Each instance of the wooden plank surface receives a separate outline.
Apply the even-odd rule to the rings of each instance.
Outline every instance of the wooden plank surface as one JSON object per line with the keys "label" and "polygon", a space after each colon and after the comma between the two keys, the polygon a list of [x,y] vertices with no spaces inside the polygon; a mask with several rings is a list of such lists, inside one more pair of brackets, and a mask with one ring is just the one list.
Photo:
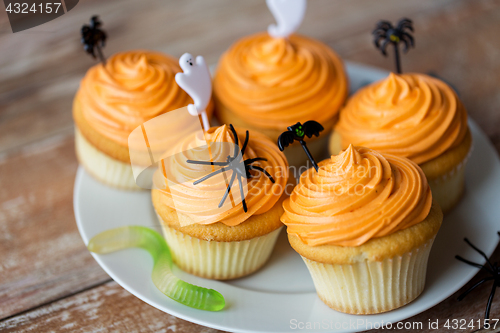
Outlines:
{"label": "wooden plank surface", "polygon": [[[108,0],[99,2],[95,0],[82,0],[74,10],[55,20],[29,30],[13,34],[7,31],[0,34],[0,42],[2,46],[0,90],[0,134],[0,152],[53,135],[72,126],[71,102],[80,80],[94,61],[83,52],[78,35],[80,27],[94,14],[100,14],[109,36],[104,54],[109,55],[119,51],[142,48],[162,51],[177,57],[188,51],[194,54],[204,54],[208,63],[215,63],[221,54],[237,39],[250,33],[265,30],[273,19],[264,1],[222,0],[197,1],[135,0]],[[430,0],[411,1],[385,0],[376,3],[370,0],[345,1],[341,0],[315,0],[310,2],[306,18],[299,32],[322,40],[335,48],[346,41],[361,38],[376,58],[382,58],[373,51],[369,33],[378,19],[384,17],[396,19],[403,15],[416,16],[431,12],[453,2],[449,0],[434,1]],[[6,13],[2,12],[0,27],[5,26]],[[339,48],[340,55],[345,57],[347,49]]]}
{"label": "wooden plank surface", "polygon": [[[62,299],[0,322],[0,331],[5,332],[46,332],[50,331],[65,332],[98,332],[102,331],[121,332],[197,332],[212,333],[220,331],[196,325],[166,314],[159,310],[148,305],[126,291],[114,282],[108,282],[99,286]],[[482,286],[468,296],[476,301],[464,300],[463,304],[457,304],[456,297],[473,284],[470,283],[454,295],[436,306],[418,315],[403,321],[403,323],[422,323],[423,330],[412,330],[422,333],[431,333],[437,331],[428,328],[428,321],[440,320],[440,328],[443,328],[444,322],[447,318],[463,318],[469,320],[483,319],[486,302],[490,291],[490,285]],[[500,318],[500,307],[493,306],[490,318]],[[499,248],[491,258],[496,260],[500,259],[500,250]],[[384,330],[373,330],[374,333],[387,332]],[[473,282],[479,280],[484,276],[480,274]]]}
{"label": "wooden plank surface", "polygon": [[[154,0],[81,0],[75,9],[63,16],[42,26],[12,35],[7,24],[5,11],[0,12],[0,319],[0,329],[8,332],[39,331],[97,332],[102,331],[215,332],[162,313],[137,299],[112,282],[88,253],[77,231],[72,208],[72,192],[77,163],[74,153],[73,126],[71,115],[71,102],[80,80],[93,61],[83,53],[78,34],[79,27],[93,14],[100,14],[110,37],[105,54],[136,48],[154,49],[177,56],[187,51],[204,55],[209,63],[214,63],[225,49],[239,37],[265,29],[273,20],[263,1],[225,0],[194,1]],[[493,0],[377,0],[310,0],[306,17],[299,32],[319,39],[331,46],[345,59],[392,69],[392,60],[382,57],[372,46],[370,32],[378,19],[395,20],[406,15],[415,21],[417,47],[403,57],[403,69],[407,71],[434,72],[457,87],[472,118],[477,121],[500,151],[500,61],[500,2]],[[490,285],[479,287],[462,305],[454,296],[408,321],[424,321],[428,319],[463,318],[482,318]],[[500,317],[500,301],[497,295],[491,317]],[[500,253],[498,248],[492,259],[500,262]]]}
{"label": "wooden plank surface", "polygon": [[108,276],[97,264],[88,252],[77,230],[73,215],[72,194],[77,165],[73,147],[74,143],[72,136],[65,135],[48,139],[43,142],[27,146],[19,153],[0,164],[0,252],[3,256],[0,260],[0,318],[4,318],[62,297],[69,295],[110,280]]}
{"label": "wooden plank surface", "polygon": [[126,291],[113,281],[102,285],[79,294],[65,298],[16,317],[0,322],[0,329],[4,332],[47,332],[51,331],[64,332],[182,332],[195,332],[212,333],[220,331],[196,325],[166,314],[148,305]]}

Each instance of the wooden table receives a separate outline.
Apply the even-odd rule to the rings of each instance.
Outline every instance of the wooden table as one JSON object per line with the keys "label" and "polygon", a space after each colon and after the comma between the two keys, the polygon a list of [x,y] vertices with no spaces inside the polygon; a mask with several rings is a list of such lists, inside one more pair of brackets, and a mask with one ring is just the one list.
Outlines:
{"label": "wooden table", "polygon": [[[89,254],[78,233],[73,213],[72,190],[78,164],[75,157],[71,109],[72,99],[85,72],[95,62],[83,52],[79,39],[79,28],[93,14],[100,14],[109,36],[105,54],[136,48],[160,50],[177,57],[187,51],[205,56],[208,63],[216,62],[221,53],[240,37],[266,28],[273,20],[263,1],[223,0],[196,1],[152,0],[81,0],[75,9],[56,20],[30,30],[14,34],[10,30],[4,10],[0,17],[0,330],[7,332],[47,331],[90,332],[106,331],[127,332],[216,332],[176,318],[151,307],[130,294],[110,279]],[[470,115],[488,135],[500,151],[500,3],[494,0],[377,0],[315,0],[309,2],[306,18],[299,32],[319,39],[330,45],[345,59],[392,69],[392,61],[379,55],[372,45],[370,32],[378,19],[396,20],[403,16],[413,18],[415,27],[416,47],[403,57],[404,71],[435,72],[457,87]],[[457,295],[470,284],[438,305],[408,320],[419,321],[453,318],[479,319],[483,317],[490,284],[480,287],[463,302],[457,302]],[[498,293],[491,312],[491,318],[500,318],[500,297]],[[500,248],[493,255],[493,261],[500,261]]]}

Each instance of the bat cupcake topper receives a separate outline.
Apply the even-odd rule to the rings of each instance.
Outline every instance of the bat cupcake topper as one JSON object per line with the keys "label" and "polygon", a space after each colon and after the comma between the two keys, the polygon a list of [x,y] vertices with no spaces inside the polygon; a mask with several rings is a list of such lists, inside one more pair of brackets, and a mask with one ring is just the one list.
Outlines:
{"label": "bat cupcake topper", "polygon": [[193,99],[194,104],[188,104],[188,110],[191,115],[196,116],[201,115],[204,129],[206,132],[210,127],[210,126],[206,112],[206,109],[210,101],[212,93],[212,83],[210,73],[203,57],[198,55],[195,59],[190,53],[184,53],[179,60],[179,64],[183,71],[183,73],[177,73],[175,79],[178,85]]}
{"label": "bat cupcake topper", "polygon": [[251,170],[258,171],[267,176],[272,183],[276,183],[274,179],[266,170],[256,165],[252,164],[259,161],[267,161],[267,159],[259,157],[244,160],[243,158],[249,139],[249,130],[246,131],[246,138],[240,150],[238,136],[232,124],[228,125],[234,137],[234,151],[232,156],[228,156],[225,162],[186,160],[187,163],[195,164],[220,166],[221,168],[209,174],[194,182],[193,184],[196,185],[218,174],[228,171],[232,171],[232,175],[225,192],[218,206],[220,208],[222,207],[230,192],[232,185],[237,178],[239,185],[243,208],[245,213],[248,211],[246,204],[242,181],[243,177],[247,179],[252,178]]}
{"label": "bat cupcake topper", "polygon": [[396,72],[401,75],[401,69],[399,49],[399,44],[404,43],[404,52],[407,53],[410,47],[414,47],[414,37],[409,33],[414,31],[412,21],[406,18],[404,18],[399,21],[395,28],[389,21],[379,21],[375,29],[372,33],[374,36],[374,43],[384,56],[387,56],[386,49],[389,44],[393,45],[395,56]]}
{"label": "bat cupcake topper", "polygon": [[[500,266],[496,263],[491,263],[486,254],[475,246],[466,238],[463,240],[486,260],[486,264],[482,265],[472,262],[461,257],[457,255],[455,258],[471,266],[479,268],[486,271],[490,276],[484,278],[475,284],[458,297],[459,301],[463,300],[467,295],[477,287],[484,283],[488,281],[493,280],[492,290],[489,296],[485,312],[485,319],[489,319],[492,302],[495,294],[496,288],[500,287]],[[497,232],[499,236],[500,236],[500,232]]]}
{"label": "bat cupcake topper", "polygon": [[81,41],[84,46],[84,50],[91,55],[95,60],[98,56],[103,65],[106,65],[106,60],[102,52],[102,48],[105,46],[105,42],[107,37],[106,33],[100,29],[102,23],[97,15],[91,17],[89,25],[83,25],[81,29]]}
{"label": "bat cupcake topper", "polygon": [[282,151],[289,145],[295,141],[299,141],[307,156],[313,165],[316,171],[318,171],[318,166],[316,162],[310,152],[304,140],[306,136],[310,138],[314,135],[319,136],[320,132],[324,130],[323,126],[317,122],[311,120],[302,124],[299,122],[294,125],[288,127],[286,132],[284,132],[279,136],[278,141],[278,148]]}

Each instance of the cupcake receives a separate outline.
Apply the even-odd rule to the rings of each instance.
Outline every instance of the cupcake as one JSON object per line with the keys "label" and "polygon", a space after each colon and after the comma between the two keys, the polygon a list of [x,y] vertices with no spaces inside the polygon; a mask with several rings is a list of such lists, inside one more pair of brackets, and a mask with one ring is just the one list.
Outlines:
{"label": "cupcake", "polygon": [[[223,123],[229,123],[263,133],[276,142],[283,129],[292,124],[313,119],[323,124],[326,130],[330,131],[337,119],[337,115],[348,94],[348,85],[342,62],[332,49],[317,40],[294,34],[286,38],[275,38],[266,33],[260,33],[243,38],[236,43],[221,57],[213,82],[217,118]],[[298,153],[301,149],[300,144],[296,143],[285,153],[291,165],[298,165],[304,162],[303,154]],[[313,155],[324,154],[329,136],[325,135],[311,141],[309,147]]]}
{"label": "cupcake", "polygon": [[471,134],[467,124],[467,113],[462,103],[452,89],[441,80],[422,74],[397,74],[391,73],[387,78],[363,88],[350,98],[340,114],[340,118],[330,141],[330,152],[334,155],[351,144],[370,147],[380,152],[408,158],[420,166],[427,178],[435,199],[444,212],[448,212],[459,200],[464,191],[464,178],[465,166],[472,143]]}
{"label": "cupcake", "polygon": [[442,213],[438,205],[434,203],[424,174],[418,166],[408,159],[391,155],[383,155],[371,149],[351,146],[343,152],[319,163],[319,172],[311,168],[301,175],[300,181],[289,198],[283,202],[284,213],[280,219],[287,227],[289,241],[294,250],[301,255],[308,268],[320,299],[332,309],[351,314],[374,314],[392,310],[411,302],[423,291],[429,252],[442,222]]}
{"label": "cupcake", "polygon": [[[204,134],[200,131],[187,137],[170,151],[171,157],[164,158],[155,177],[157,188],[152,190],[152,201],[165,237],[170,247],[174,262],[184,271],[201,277],[221,280],[238,278],[252,273],[264,265],[269,258],[282,226],[280,218],[283,212],[282,203],[288,178],[288,164],[284,156],[273,142],[264,135],[253,131],[249,131],[249,140],[242,157],[254,167],[262,168],[267,174],[257,170],[249,170],[248,180],[240,185],[235,179],[229,183],[236,174],[230,169],[199,182],[204,177],[215,171],[220,170],[220,166],[193,164],[192,161],[226,161],[227,156],[232,156],[235,144],[245,142],[245,130],[238,128],[233,133],[229,126],[224,125],[220,127],[213,127]],[[244,201],[241,200],[240,191],[244,192]],[[230,193],[225,193],[230,183]],[[237,133],[238,143],[233,134]]]}
{"label": "cupcake", "polygon": [[[96,179],[108,185],[124,189],[140,189],[135,183],[130,162],[128,138],[133,130],[147,121],[161,114],[187,106],[192,100],[185,92],[178,87],[174,79],[176,73],[181,71],[176,59],[159,53],[144,51],[131,51],[116,54],[108,59],[105,65],[100,64],[93,66],[82,80],[73,104],[73,115],[75,123],[75,140],[77,156],[81,165]],[[180,118],[178,126],[182,129],[184,121]],[[186,110],[186,118],[190,117]]]}

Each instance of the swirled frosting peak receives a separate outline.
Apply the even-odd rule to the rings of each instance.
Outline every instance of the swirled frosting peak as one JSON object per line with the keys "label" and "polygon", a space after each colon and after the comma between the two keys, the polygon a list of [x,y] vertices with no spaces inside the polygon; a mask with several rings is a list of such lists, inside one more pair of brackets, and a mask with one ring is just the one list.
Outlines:
{"label": "swirled frosting peak", "polygon": [[267,128],[286,128],[289,124],[306,119],[313,119],[324,124],[335,116],[347,97],[347,82],[342,63],[338,56],[327,46],[318,41],[295,34],[286,39],[270,37],[268,33],[260,33],[242,39],[232,46],[222,57],[214,81],[214,91],[218,99],[227,107],[248,123],[257,126]]}
{"label": "swirled frosting peak", "polygon": [[397,74],[391,73],[387,78],[363,88],[352,97],[341,112],[336,129],[341,135],[343,148],[347,147],[350,143],[361,146],[367,146],[384,153],[407,157],[419,164],[430,160],[461,143],[467,132],[467,116],[465,108],[451,88],[442,81],[423,74]]}
{"label": "swirled frosting peak", "polygon": [[[252,177],[247,179],[243,184],[248,212],[244,212],[241,201],[239,184],[237,180],[232,183],[231,191],[223,206],[219,208],[219,203],[224,195],[228,183],[235,172],[229,168],[224,171],[196,185],[193,183],[214,171],[220,170],[220,166],[201,165],[187,162],[187,160],[225,162],[228,156],[233,156],[235,146],[232,131],[224,125],[219,127],[213,127],[204,134],[200,131],[188,136],[170,151],[171,158],[165,159],[161,171],[167,179],[166,184],[171,184],[162,190],[162,203],[191,218],[178,221],[182,225],[197,224],[209,224],[217,222],[221,222],[229,226],[238,225],[253,215],[263,214],[273,207],[283,194],[288,178],[288,164],[283,154],[273,142],[263,134],[251,131],[249,135],[249,140],[243,156],[245,160],[259,157],[267,160],[253,163],[267,171],[274,179],[275,183],[262,173],[255,171],[251,171]],[[239,141],[238,151],[243,146],[246,131],[240,128],[236,128]]]}
{"label": "swirled frosting peak", "polygon": [[104,136],[126,147],[129,134],[137,127],[146,121],[166,112],[180,108],[192,102],[187,94],[178,87],[174,79],[175,74],[181,71],[176,59],[157,53],[146,51],[130,51],[116,54],[108,59],[105,66],[98,64],[90,69],[82,81],[77,96],[79,98],[84,116],[91,126]]}
{"label": "swirled frosting peak", "polygon": [[288,233],[298,236],[306,245],[314,246],[326,244],[344,246],[358,246],[373,238],[381,237],[409,227],[423,221],[429,213],[432,202],[432,196],[425,176],[420,168],[408,159],[389,155],[384,156],[374,150],[350,145],[345,151],[319,163],[318,173],[312,168],[302,174],[299,182],[289,199],[284,201],[283,206],[285,211],[281,219],[287,226]]}

